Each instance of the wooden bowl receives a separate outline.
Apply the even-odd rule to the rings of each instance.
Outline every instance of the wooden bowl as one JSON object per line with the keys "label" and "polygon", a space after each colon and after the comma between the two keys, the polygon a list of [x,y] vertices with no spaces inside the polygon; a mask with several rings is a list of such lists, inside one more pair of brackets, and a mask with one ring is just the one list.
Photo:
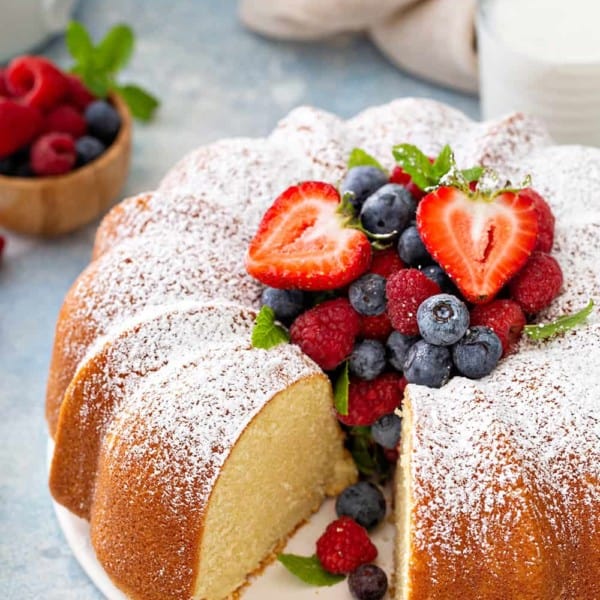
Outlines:
{"label": "wooden bowl", "polygon": [[0,176],[0,225],[15,232],[43,236],[54,236],[72,231],[92,221],[108,209],[120,193],[128,174],[131,150],[132,123],[129,110],[123,101],[117,96],[113,94],[111,101],[121,116],[121,126],[116,139],[99,158],[82,167],[64,175],[35,178],[25,178]]}

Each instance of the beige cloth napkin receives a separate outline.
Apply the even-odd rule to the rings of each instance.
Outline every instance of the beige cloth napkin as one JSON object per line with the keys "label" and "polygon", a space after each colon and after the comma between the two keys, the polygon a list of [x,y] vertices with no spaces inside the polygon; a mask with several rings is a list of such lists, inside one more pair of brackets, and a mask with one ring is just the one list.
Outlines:
{"label": "beige cloth napkin", "polygon": [[473,92],[477,90],[477,65],[474,26],[476,0],[240,0],[240,18],[246,26],[264,35],[285,39],[312,40],[339,33],[366,30],[382,51],[396,64],[411,73],[457,89]]}

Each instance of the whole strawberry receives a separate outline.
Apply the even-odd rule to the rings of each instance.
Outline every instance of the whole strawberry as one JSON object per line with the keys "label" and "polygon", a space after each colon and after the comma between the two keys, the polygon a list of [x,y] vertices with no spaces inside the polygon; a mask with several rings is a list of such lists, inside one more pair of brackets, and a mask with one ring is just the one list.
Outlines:
{"label": "whole strawberry", "polygon": [[348,516],[342,516],[329,524],[325,531],[316,543],[316,553],[324,569],[331,573],[338,574],[346,574],[352,572],[359,566],[373,561],[377,556],[377,549],[370,540],[365,529]]}
{"label": "whole strawberry", "polygon": [[290,329],[290,336],[291,342],[297,345],[324,370],[334,369],[348,357],[352,351],[355,339],[360,329],[360,321],[359,316],[354,310],[347,299],[339,298],[324,302],[300,315],[294,322]]}

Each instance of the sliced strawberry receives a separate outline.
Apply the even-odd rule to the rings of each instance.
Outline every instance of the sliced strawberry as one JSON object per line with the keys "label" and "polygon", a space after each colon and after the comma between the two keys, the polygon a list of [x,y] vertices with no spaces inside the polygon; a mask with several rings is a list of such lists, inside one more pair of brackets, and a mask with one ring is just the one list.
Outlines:
{"label": "sliced strawberry", "polygon": [[369,269],[371,257],[371,246],[365,234],[357,230],[344,227],[341,216],[336,212],[341,199],[335,187],[326,183],[308,181],[289,188],[279,196],[265,214],[257,232],[250,244],[246,258],[246,268],[249,274],[263,283],[272,287],[287,289],[291,288],[316,291],[329,290],[345,286]]}
{"label": "sliced strawberry", "polygon": [[492,197],[479,192],[469,193],[450,187],[441,187],[428,195],[420,202],[417,212],[417,226],[426,248],[453,280],[468,301],[475,303],[489,302],[500,289],[526,262],[536,243],[538,227],[538,216],[533,202],[527,195],[513,192],[504,192]]}

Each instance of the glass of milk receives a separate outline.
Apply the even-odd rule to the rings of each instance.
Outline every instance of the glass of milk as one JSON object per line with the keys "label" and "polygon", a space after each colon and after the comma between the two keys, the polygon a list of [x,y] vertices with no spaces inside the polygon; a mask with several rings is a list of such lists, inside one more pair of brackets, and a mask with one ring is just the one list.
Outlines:
{"label": "glass of milk", "polygon": [[516,110],[532,114],[542,119],[557,142],[600,146],[600,0],[480,0],[477,21],[481,102],[483,119],[494,118]]}

